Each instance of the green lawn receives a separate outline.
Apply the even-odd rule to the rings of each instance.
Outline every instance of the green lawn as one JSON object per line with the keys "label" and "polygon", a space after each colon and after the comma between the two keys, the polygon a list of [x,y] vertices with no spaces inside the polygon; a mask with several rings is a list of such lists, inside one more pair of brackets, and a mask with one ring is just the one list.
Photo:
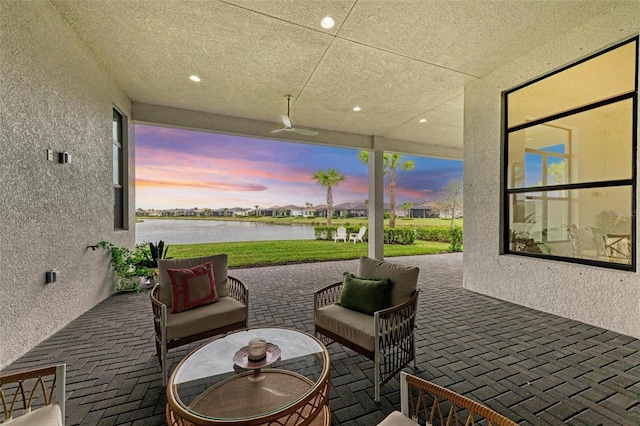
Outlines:
{"label": "green lawn", "polygon": [[[168,254],[171,258],[184,258],[204,256],[222,253],[229,254],[229,268],[277,265],[284,264],[319,261],[355,259],[368,254],[368,243],[360,243],[356,244],[339,242],[314,240],[287,240],[283,241],[227,242],[221,243],[187,244],[171,244]],[[384,257],[444,253],[449,252],[449,243],[417,241],[412,245],[384,245]]]}

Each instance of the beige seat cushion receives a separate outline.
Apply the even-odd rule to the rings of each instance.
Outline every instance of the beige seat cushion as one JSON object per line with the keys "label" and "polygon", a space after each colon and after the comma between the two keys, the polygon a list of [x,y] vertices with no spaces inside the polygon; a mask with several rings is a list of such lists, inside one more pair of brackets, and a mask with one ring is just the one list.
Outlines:
{"label": "beige seat cushion", "polygon": [[418,424],[398,411],[394,411],[389,415],[380,423],[378,423],[378,426],[414,426]]}
{"label": "beige seat cushion", "polygon": [[14,426],[31,426],[35,425],[42,426],[62,426],[63,424],[61,410],[59,404],[49,404],[14,419],[4,424]]}
{"label": "beige seat cushion", "polygon": [[213,264],[213,270],[216,287],[216,292],[219,297],[225,297],[229,295],[228,288],[227,270],[228,268],[228,258],[226,254],[218,254],[220,255],[186,259],[163,259],[158,261],[159,279],[160,288],[159,295],[159,301],[169,308],[172,307],[172,297],[171,284],[167,269],[173,269],[190,268],[211,261]]}
{"label": "beige seat cushion", "polygon": [[362,278],[373,279],[390,278],[394,284],[393,285],[391,295],[391,305],[396,306],[401,304],[411,297],[416,290],[419,271],[418,267],[411,267],[390,263],[366,257],[361,257],[360,259],[358,276]]}
{"label": "beige seat cushion", "polygon": [[370,351],[374,351],[375,345],[375,334],[374,317],[369,315],[352,310],[336,305],[328,305],[316,311],[315,323],[319,326],[336,334]]}
{"label": "beige seat cushion", "polygon": [[244,305],[232,297],[221,297],[218,302],[175,314],[168,313],[166,331],[167,339],[171,340],[194,335],[243,321],[245,321],[246,310]]}

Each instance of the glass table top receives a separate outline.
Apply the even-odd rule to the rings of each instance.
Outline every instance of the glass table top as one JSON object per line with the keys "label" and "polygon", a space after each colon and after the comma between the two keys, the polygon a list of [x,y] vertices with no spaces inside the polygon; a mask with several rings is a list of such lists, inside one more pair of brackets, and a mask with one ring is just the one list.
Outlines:
{"label": "glass table top", "polygon": [[[291,406],[307,396],[318,386],[321,379],[326,376],[329,366],[328,353],[322,343],[314,337],[298,330],[281,328],[258,328],[232,333],[202,346],[191,353],[181,362],[173,373],[169,382],[170,391],[178,404],[187,411],[203,418],[223,421],[244,419],[268,415]],[[233,358],[240,349],[247,346],[250,339],[264,337],[267,342],[279,346],[281,356],[273,363],[257,371],[237,366]]]}

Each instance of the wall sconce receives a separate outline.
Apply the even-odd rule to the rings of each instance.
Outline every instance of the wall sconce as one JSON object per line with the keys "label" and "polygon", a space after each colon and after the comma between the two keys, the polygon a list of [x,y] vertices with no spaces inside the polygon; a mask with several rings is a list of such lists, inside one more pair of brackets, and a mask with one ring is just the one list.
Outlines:
{"label": "wall sconce", "polygon": [[71,162],[71,154],[70,154],[65,151],[63,151],[58,153],[58,160],[60,164],[70,164]]}

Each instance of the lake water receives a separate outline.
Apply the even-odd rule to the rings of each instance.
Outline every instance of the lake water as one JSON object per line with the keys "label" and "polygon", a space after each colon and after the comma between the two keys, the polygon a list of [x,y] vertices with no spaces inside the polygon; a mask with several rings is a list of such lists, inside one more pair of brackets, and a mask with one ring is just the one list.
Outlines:
{"label": "lake water", "polygon": [[144,219],[144,221],[136,224],[136,244],[148,242],[157,242],[162,240],[167,244],[183,244],[221,242],[277,240],[293,240],[314,239],[313,226],[303,225],[276,225],[252,222],[205,220]]}

